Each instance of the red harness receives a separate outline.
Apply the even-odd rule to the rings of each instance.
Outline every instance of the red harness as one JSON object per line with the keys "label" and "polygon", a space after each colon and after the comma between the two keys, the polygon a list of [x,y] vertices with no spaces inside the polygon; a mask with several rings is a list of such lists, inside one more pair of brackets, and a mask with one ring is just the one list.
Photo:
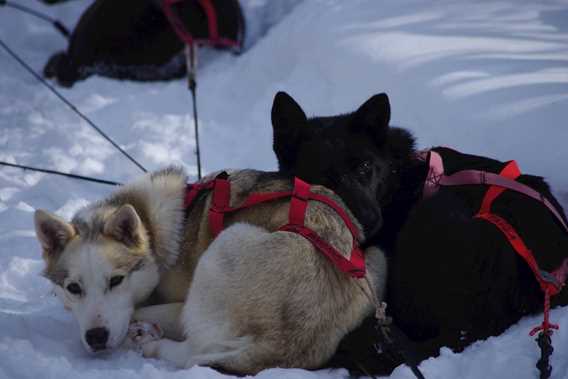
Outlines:
{"label": "red harness", "polygon": [[529,266],[544,293],[544,319],[541,325],[537,326],[530,332],[531,336],[540,331],[550,335],[552,329],[559,329],[558,325],[549,323],[550,297],[559,293],[564,286],[568,273],[568,258],[564,259],[560,267],[550,273],[540,269],[531,250],[527,247],[523,240],[512,225],[503,218],[491,212],[491,207],[494,201],[507,189],[521,193],[543,204],[555,217],[568,233],[568,227],[558,211],[542,194],[515,180],[522,174],[515,161],[509,161],[499,174],[476,170],[463,170],[448,176],[444,174],[444,168],[442,158],[437,152],[431,150],[420,153],[420,157],[428,162],[429,170],[424,186],[423,197],[429,197],[436,193],[440,186],[479,185],[489,185],[478,212],[474,217],[488,221],[497,227],[503,234],[517,253],[522,257]]}
{"label": "red harness", "polygon": [[[187,187],[184,205],[186,209],[190,206],[201,192],[205,190],[213,190],[212,199],[208,214],[209,227],[215,238],[224,228],[224,220],[225,214],[235,212],[262,203],[284,198],[291,198],[289,213],[289,223],[277,230],[295,233],[301,235],[313,244],[315,248],[323,254],[342,271],[356,278],[365,277],[365,261],[363,253],[358,246],[359,232],[343,208],[327,196],[311,192],[310,185],[298,178],[294,178],[294,187],[292,191],[287,191],[264,193],[251,193],[241,206],[230,207],[230,196],[231,186],[226,173],[222,173],[213,180],[201,183],[189,184]],[[305,225],[305,218],[307,206],[310,200],[321,202],[332,208],[341,218],[353,237],[353,243],[349,258],[347,258],[315,232]]]}
{"label": "red harness", "polygon": [[202,45],[207,45],[227,47],[240,47],[240,42],[226,38],[221,37],[219,33],[217,14],[215,8],[210,0],[197,0],[206,15],[207,19],[209,38],[201,39],[195,39],[187,30],[184,24],[176,12],[172,9],[174,4],[182,2],[187,0],[162,0],[162,5],[164,13],[172,26],[175,32],[181,40],[189,46],[193,46],[195,42]]}

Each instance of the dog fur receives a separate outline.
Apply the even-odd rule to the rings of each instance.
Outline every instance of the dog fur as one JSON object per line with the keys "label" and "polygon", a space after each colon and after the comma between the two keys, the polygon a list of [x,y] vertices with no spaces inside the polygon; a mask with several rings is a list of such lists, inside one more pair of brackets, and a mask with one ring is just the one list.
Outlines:
{"label": "dog fur", "polygon": [[[361,217],[368,232],[368,243],[380,246],[389,258],[389,277],[387,285],[387,302],[395,323],[415,342],[419,359],[437,355],[440,347],[447,346],[459,351],[473,342],[500,333],[526,315],[543,312],[543,294],[528,266],[493,225],[473,217],[476,211],[456,189],[441,189],[430,199],[422,201],[422,187],[428,171],[427,163],[417,158],[412,135],[406,130],[389,126],[390,106],[386,94],[374,95],[353,113],[329,117],[307,118],[301,107],[286,93],[277,93],[271,113],[274,131],[274,149],[282,172],[299,177],[309,182],[324,185],[341,195],[357,218],[357,210],[379,206],[381,217],[371,218]],[[535,252],[535,257],[543,269],[552,270],[558,267],[566,256],[560,253],[568,251],[568,236],[543,205],[507,190],[501,197],[503,205],[496,205],[499,211],[512,217],[517,228]],[[346,350],[359,351],[359,357],[367,356],[367,369],[384,375],[385,367],[375,355],[372,329],[359,331],[358,338],[350,338]],[[542,178],[523,174],[518,180],[538,191],[561,211],[561,207]],[[552,298],[552,306],[568,304],[568,290]],[[490,158],[462,155],[466,159],[494,163]],[[368,168],[360,173],[361,161]],[[378,181],[376,172],[383,173]]]}
{"label": "dog fur", "polygon": [[[337,269],[301,235],[276,230],[288,221],[289,201],[285,199],[257,205],[226,217],[226,228],[215,240],[209,231],[207,213],[211,200],[210,193],[199,196],[187,211],[183,204],[187,178],[180,169],[166,169],[145,176],[138,181],[123,187],[109,197],[78,212],[70,223],[41,210],[35,212],[36,229],[46,263],[45,276],[55,284],[57,294],[78,319],[83,343],[88,351],[109,350],[122,344],[132,318],[156,322],[166,329],[167,339],[145,343],[142,347],[146,356],[166,359],[182,367],[206,365],[241,374],[252,374],[269,367],[317,368],[322,366],[334,352],[342,337],[357,326],[374,309],[368,294],[382,298],[386,272],[386,262],[381,252],[373,247],[367,251],[367,277],[373,289],[365,281],[353,279]],[[310,201],[306,215],[306,224],[340,251],[347,253],[351,250],[352,236],[339,216],[325,204]],[[241,204],[250,192],[270,192],[291,190],[292,179],[280,174],[243,170],[231,173],[231,205]],[[94,328],[108,330],[108,344],[103,347],[101,342],[89,343],[88,333]],[[336,194],[320,186],[314,186],[311,191],[329,196],[345,208],[353,222],[358,223]],[[71,282],[81,287],[81,293],[77,295],[70,292]],[[116,276],[124,276],[116,285]]]}
{"label": "dog fur", "polygon": [[[186,70],[183,54],[183,43],[176,34],[163,13],[160,0],[95,0],[82,15],[70,38],[68,48],[53,55],[46,64],[43,71],[46,78],[55,78],[60,86],[71,87],[75,82],[85,79],[94,74],[118,79],[145,81],[169,80],[184,77]],[[219,32],[220,36],[243,42],[244,33],[244,19],[238,0],[213,0],[213,5],[217,11]],[[202,39],[208,36],[208,26],[204,13],[197,1],[184,1],[181,7],[180,16],[185,22],[188,32],[196,38]]]}

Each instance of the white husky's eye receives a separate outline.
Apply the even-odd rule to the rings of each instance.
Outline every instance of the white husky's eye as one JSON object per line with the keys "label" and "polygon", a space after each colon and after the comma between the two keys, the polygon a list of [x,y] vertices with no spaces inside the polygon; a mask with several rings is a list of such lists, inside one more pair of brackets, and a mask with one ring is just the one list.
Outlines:
{"label": "white husky's eye", "polygon": [[74,295],[78,296],[81,295],[82,291],[81,288],[78,283],[72,282],[66,286],[67,291]]}
{"label": "white husky's eye", "polygon": [[121,284],[124,278],[124,276],[122,275],[117,275],[112,277],[111,278],[109,284],[110,289],[111,289]]}

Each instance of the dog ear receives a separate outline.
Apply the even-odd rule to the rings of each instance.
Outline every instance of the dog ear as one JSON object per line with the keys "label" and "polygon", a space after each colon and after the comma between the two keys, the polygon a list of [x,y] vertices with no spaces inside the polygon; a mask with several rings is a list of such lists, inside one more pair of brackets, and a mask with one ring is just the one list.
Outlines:
{"label": "dog ear", "polygon": [[34,220],[36,235],[41,245],[44,252],[44,259],[52,258],[63,251],[66,245],[76,233],[74,227],[59,217],[43,210],[39,209],[35,211]]}
{"label": "dog ear", "polygon": [[298,146],[301,136],[302,129],[306,127],[307,122],[307,118],[304,112],[300,106],[291,96],[284,92],[278,92],[275,97],[272,108],[271,115],[273,130],[273,149],[278,160],[280,171],[287,171],[292,169],[298,153]]}
{"label": "dog ear", "polygon": [[135,209],[131,204],[125,204],[113,213],[105,223],[103,229],[104,234],[128,246],[138,246],[143,240],[143,231],[142,222]]}
{"label": "dog ear", "polygon": [[377,94],[368,99],[363,105],[361,105],[354,115],[355,116],[353,126],[356,130],[366,132],[370,134],[374,138],[377,143],[382,144],[385,142],[390,120],[390,105],[388,96],[384,93]]}

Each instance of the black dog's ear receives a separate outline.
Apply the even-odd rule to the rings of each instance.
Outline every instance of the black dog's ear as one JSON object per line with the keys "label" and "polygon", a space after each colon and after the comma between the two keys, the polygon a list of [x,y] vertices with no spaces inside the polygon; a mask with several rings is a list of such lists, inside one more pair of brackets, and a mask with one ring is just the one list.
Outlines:
{"label": "black dog's ear", "polygon": [[369,133],[374,138],[377,143],[381,144],[385,142],[387,132],[390,120],[390,105],[388,97],[384,92],[380,94],[377,94],[368,99],[355,113],[353,126],[358,131],[363,131]]}
{"label": "black dog's ear", "polygon": [[292,169],[298,153],[297,147],[300,141],[302,128],[306,128],[307,118],[304,112],[298,103],[290,96],[284,92],[278,92],[274,99],[271,113],[271,117],[273,128],[273,149],[278,160],[280,171],[288,171]]}

